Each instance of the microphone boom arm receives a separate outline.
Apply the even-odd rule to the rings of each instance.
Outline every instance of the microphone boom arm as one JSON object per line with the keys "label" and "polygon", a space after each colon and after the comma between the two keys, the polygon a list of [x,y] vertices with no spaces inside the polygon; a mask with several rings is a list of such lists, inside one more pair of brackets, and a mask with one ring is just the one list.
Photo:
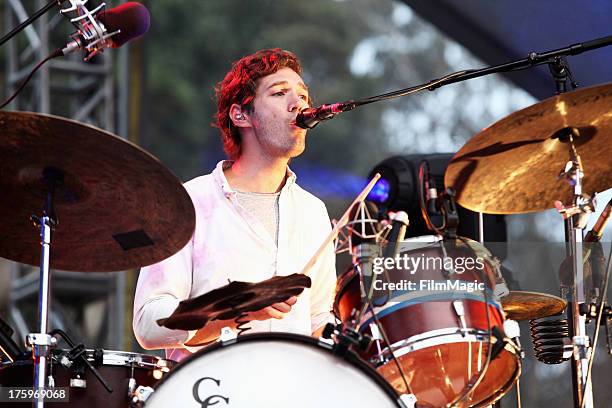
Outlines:
{"label": "microphone boom arm", "polygon": [[578,54],[607,46],[612,45],[612,35],[581,43],[575,44],[554,50],[541,53],[530,52],[526,58],[498,65],[477,69],[472,69],[455,72],[419,85],[390,92],[356,101],[349,101],[326,105],[315,108],[306,108],[298,114],[296,120],[296,125],[305,129],[312,129],[321,121],[330,119],[342,112],[348,111],[360,106],[389,99],[397,98],[426,90],[432,91],[443,86],[495,73],[508,72],[526,69],[545,64],[553,64],[559,58]]}

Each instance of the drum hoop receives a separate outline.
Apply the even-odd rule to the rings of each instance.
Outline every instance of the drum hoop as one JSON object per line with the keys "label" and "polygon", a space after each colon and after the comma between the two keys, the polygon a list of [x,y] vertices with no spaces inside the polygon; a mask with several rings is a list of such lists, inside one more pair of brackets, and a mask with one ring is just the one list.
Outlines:
{"label": "drum hoop", "polygon": [[[103,350],[103,365],[118,366],[128,366],[126,367],[136,366],[146,368],[161,369],[166,371],[174,367],[177,363],[173,360],[165,359],[157,356],[145,354],[112,350]],[[93,358],[89,351],[93,354],[93,350],[88,350],[87,354],[89,358]]]}
{"label": "drum hoop", "polygon": [[411,336],[410,338],[401,340],[394,343],[390,346],[383,348],[381,353],[378,353],[370,360],[372,363],[375,358],[380,361],[375,363],[377,367],[386,364],[390,357],[385,359],[385,363],[380,362],[381,357],[390,356],[392,350],[396,357],[402,356],[411,352],[421,350],[429,347],[455,343],[470,342],[485,342],[488,336],[486,331],[474,329],[460,329],[454,327],[450,328],[438,329]]}
{"label": "drum hoop", "polygon": [[522,371],[522,361],[519,354],[515,353],[516,346],[511,346],[511,349],[508,348],[509,344],[508,342],[504,348],[504,349],[513,353],[517,355],[516,364],[516,369],[513,375],[509,378],[507,382],[487,399],[480,402],[476,405],[474,405],[475,408],[482,407],[487,407],[492,405],[503,397],[514,385],[519,378]]}
{"label": "drum hoop", "polygon": [[[176,366],[177,362],[152,355],[131,352],[112,350],[102,350],[103,354],[102,361],[102,366],[114,366],[137,367],[155,369],[159,369],[166,372]],[[0,363],[0,369],[13,365],[17,363],[22,364],[28,364],[32,362],[31,358],[18,360],[13,363],[6,361]],[[94,349],[87,349],[85,351],[88,361],[93,362]],[[61,352],[68,349],[56,349],[55,352]],[[54,361],[57,355],[54,355]]]}
{"label": "drum hoop", "polygon": [[[116,350],[108,350],[102,349],[102,366],[115,366],[136,367],[152,369],[159,369],[166,372],[173,368],[177,363],[172,360],[166,359],[153,355],[138,353]],[[87,358],[90,362],[94,362],[94,349],[86,349],[85,352]],[[61,352],[68,349],[56,349],[56,352]]]}
{"label": "drum hoop", "polygon": [[[391,302],[380,308],[375,308],[376,316],[379,319],[405,308],[430,302],[442,301],[467,300],[485,304],[483,297],[476,295],[472,295],[466,292],[444,292],[439,294],[430,294],[395,303]],[[370,310],[363,315],[359,331],[362,332],[374,322]],[[502,304],[488,297],[488,305],[497,309],[499,313],[503,315]],[[449,297],[448,293],[453,293],[453,295]]]}
{"label": "drum hoop", "polygon": [[[391,363],[391,353],[390,348],[394,353],[396,358],[400,357],[411,352],[420,350],[430,347],[445,344],[458,343],[467,341],[478,342],[484,342],[487,336],[487,332],[479,330],[471,329],[466,330],[454,328],[440,329],[413,336],[407,339],[392,344],[391,347],[385,347],[382,352],[377,354],[369,360],[371,364],[378,368]],[[503,386],[494,392],[490,397],[472,407],[486,407],[491,405],[500,399],[512,388],[522,371],[522,364],[520,352],[520,347],[514,343],[511,339],[505,338],[506,342],[504,349],[515,356],[516,367],[514,372]],[[461,332],[467,332],[464,336]]]}
{"label": "drum hoop", "polygon": [[[159,381],[153,387],[155,391],[164,385],[176,372],[181,371],[188,366],[191,361],[222,348],[230,347],[236,343],[242,343],[263,341],[270,340],[278,340],[292,343],[297,342],[319,349],[324,349],[332,356],[331,346],[328,340],[318,339],[308,336],[293,333],[277,332],[269,333],[256,333],[246,334],[225,342],[217,342],[198,351],[177,364],[173,370]],[[372,380],[395,402],[399,404],[399,408],[405,406],[396,391],[374,368],[352,351],[349,351],[345,357],[337,357],[355,367]]]}

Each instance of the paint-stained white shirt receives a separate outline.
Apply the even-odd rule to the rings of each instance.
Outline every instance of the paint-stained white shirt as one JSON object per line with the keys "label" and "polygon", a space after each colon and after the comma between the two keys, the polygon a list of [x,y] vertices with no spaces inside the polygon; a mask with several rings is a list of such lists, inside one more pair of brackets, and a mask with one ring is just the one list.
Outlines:
{"label": "paint-stained white shirt", "polygon": [[[295,174],[287,169],[288,176],[279,196],[279,213],[278,246],[260,221],[239,204],[235,192],[229,185],[223,173],[223,162],[220,162],[211,174],[195,178],[184,185],[194,204],[196,217],[195,231],[187,245],[177,253],[161,262],[141,269],[135,294],[133,328],[139,343],[146,349],[164,348],[168,359],[179,361],[201,348],[183,346],[196,332],[166,329],[157,325],[156,320],[170,316],[181,300],[195,297],[228,284],[228,280],[258,282],[277,275],[284,276],[301,271],[331,231],[329,216],[323,202],[297,185]],[[312,287],[303,292],[289,314],[284,318],[249,322],[249,332],[290,332],[309,335],[328,321],[333,321],[331,313],[336,279],[334,249],[330,243],[310,272]]]}

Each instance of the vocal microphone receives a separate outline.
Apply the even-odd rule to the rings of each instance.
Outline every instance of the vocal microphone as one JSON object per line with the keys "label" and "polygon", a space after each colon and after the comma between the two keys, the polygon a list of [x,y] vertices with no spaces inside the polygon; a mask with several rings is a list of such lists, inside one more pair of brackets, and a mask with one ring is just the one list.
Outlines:
{"label": "vocal microphone", "polygon": [[77,11],[79,16],[70,20],[77,28],[77,32],[72,35],[73,39],[60,51],[64,55],[82,49],[86,50],[89,54],[85,57],[86,61],[106,48],[117,48],[129,41],[142,35],[147,32],[150,26],[150,14],[145,6],[136,2],[127,2],[111,9],[97,13],[104,4],[98,7],[91,12],[82,4],[74,5],[70,9],[61,10],[62,14],[68,12]]}
{"label": "vocal microphone", "polygon": [[331,104],[326,104],[313,108],[307,108],[299,112],[296,118],[295,124],[304,129],[313,129],[319,122],[330,119],[340,113],[354,109],[356,105],[351,101],[349,102],[343,102]]}
{"label": "vocal microphone", "polygon": [[612,213],[612,198],[606,206],[600,215],[596,222],[591,231],[589,231],[585,237],[584,242],[598,242],[601,238],[606,225],[609,220]]}

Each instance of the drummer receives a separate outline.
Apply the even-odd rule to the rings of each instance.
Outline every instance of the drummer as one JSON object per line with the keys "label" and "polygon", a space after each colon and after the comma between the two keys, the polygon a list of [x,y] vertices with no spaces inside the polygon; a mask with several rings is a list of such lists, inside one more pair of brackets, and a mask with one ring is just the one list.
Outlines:
{"label": "drummer", "polygon": [[[159,326],[155,321],[169,316],[182,300],[199,296],[234,281],[256,282],[300,271],[331,231],[329,216],[323,202],[296,184],[296,176],[288,167],[288,161],[304,152],[306,131],[295,125],[296,114],[311,104],[308,89],[301,77],[301,66],[295,54],[277,48],[259,51],[238,60],[216,88],[217,109],[215,124],[220,130],[224,148],[229,160],[219,162],[212,173],[195,178],[184,185],[194,204],[196,215],[196,230],[187,245],[176,254],[159,263],[143,268],[140,273],[135,294],[133,328],[139,343],[146,349],[166,349],[166,357],[178,361],[219,338],[222,327],[228,327],[236,332],[237,323],[233,320],[213,321],[197,331],[170,330]],[[334,250],[330,243],[310,272],[312,286],[300,295],[246,315],[248,333],[280,331],[319,336],[327,322],[333,321],[331,312],[336,279]]]}

